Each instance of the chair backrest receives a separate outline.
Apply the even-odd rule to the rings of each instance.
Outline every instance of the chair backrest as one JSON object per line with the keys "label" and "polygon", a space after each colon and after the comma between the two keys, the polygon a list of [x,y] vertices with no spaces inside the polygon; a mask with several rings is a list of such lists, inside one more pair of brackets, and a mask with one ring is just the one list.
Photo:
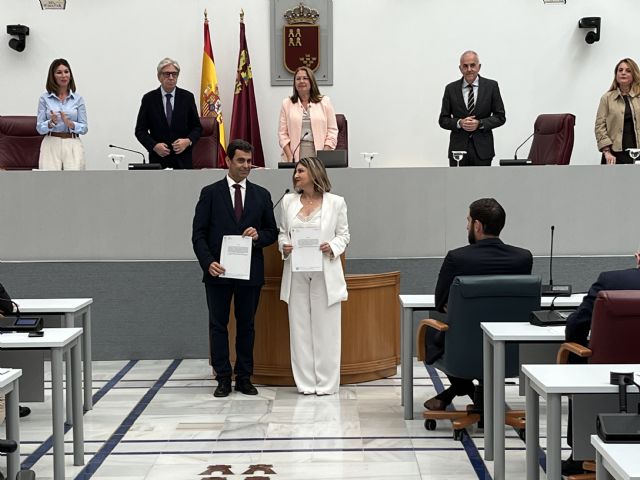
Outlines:
{"label": "chair backrest", "polygon": [[565,165],[569,164],[574,143],[574,136],[575,116],[568,113],[561,114],[542,114],[537,117],[534,126],[534,135],[532,145],[529,154],[529,158],[534,165]]}
{"label": "chair backrest", "polygon": [[[449,326],[445,336],[445,348],[441,363],[447,373],[462,378],[470,378],[483,379],[483,337],[480,322],[528,322],[531,311],[540,309],[540,277],[535,275],[492,275],[490,276],[461,276],[455,278],[450,288],[448,303],[447,322]],[[519,370],[517,345],[508,345],[506,355],[506,377],[516,377]]]}
{"label": "chair backrest", "polygon": [[592,351],[592,355],[589,360],[590,363],[640,363],[640,290],[617,290],[615,291],[600,291],[596,300],[592,316],[591,331],[589,347]]}
{"label": "chair backrest", "polygon": [[219,133],[218,125],[214,117],[200,117],[200,121],[202,126],[202,133],[200,138],[193,148],[192,159],[193,169],[216,168]]}
{"label": "chair backrest", "polygon": [[346,118],[343,114],[336,114],[336,119],[338,130],[336,150],[346,150],[347,161],[348,163],[348,124]]}
{"label": "chair backrest", "polygon": [[40,149],[43,137],[36,130],[36,116],[0,116],[0,169],[13,170],[27,170],[38,168]]}

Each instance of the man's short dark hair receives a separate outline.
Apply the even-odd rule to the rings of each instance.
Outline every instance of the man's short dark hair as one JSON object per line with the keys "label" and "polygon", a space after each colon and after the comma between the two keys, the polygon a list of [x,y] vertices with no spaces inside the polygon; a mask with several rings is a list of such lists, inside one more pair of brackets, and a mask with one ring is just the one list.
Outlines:
{"label": "man's short dark hair", "polygon": [[240,139],[235,139],[229,142],[227,149],[227,156],[231,161],[234,157],[236,150],[240,150],[246,153],[253,153],[253,146],[248,142],[244,140]]}
{"label": "man's short dark hair", "polygon": [[505,225],[506,219],[506,213],[502,206],[493,198],[482,198],[471,203],[469,207],[469,214],[472,220],[478,220],[483,226],[484,234],[498,236]]}

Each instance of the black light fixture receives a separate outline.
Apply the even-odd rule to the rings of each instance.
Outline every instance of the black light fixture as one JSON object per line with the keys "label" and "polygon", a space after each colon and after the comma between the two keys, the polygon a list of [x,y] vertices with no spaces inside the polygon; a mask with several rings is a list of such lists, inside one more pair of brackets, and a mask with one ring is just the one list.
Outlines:
{"label": "black light fixture", "polygon": [[13,38],[9,40],[9,47],[14,50],[18,52],[24,51],[26,44],[26,36],[29,35],[29,26],[19,25],[7,25],[7,34],[11,35],[18,38]]}
{"label": "black light fixture", "polygon": [[585,40],[587,44],[592,44],[600,40],[601,21],[601,17],[585,17],[580,19],[578,24],[579,28],[591,29],[595,29],[595,31],[590,31],[586,33]]}

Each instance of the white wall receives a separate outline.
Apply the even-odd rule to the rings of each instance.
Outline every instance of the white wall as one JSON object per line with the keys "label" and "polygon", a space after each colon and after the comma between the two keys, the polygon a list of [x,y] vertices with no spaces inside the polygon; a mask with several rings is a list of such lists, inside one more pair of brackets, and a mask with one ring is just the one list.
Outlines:
{"label": "white wall", "polygon": [[[480,52],[483,75],[499,80],[506,107],[507,123],[495,132],[497,158],[509,158],[515,147],[531,132],[535,117],[540,113],[571,112],[577,116],[576,135],[572,164],[600,163],[592,131],[598,99],[611,83],[615,63],[625,56],[639,57],[640,31],[636,28],[640,5],[637,0],[568,0],[567,5],[546,5],[540,0],[334,0],[334,85],[321,90],[332,98],[335,109],[348,117],[351,166],[366,167],[358,152],[379,151],[373,166],[445,166],[448,134],[436,124],[444,85],[460,76],[457,69],[459,54],[467,48]],[[84,137],[89,169],[113,169],[107,158],[109,143],[141,149],[133,134],[140,97],[158,84],[154,68],[163,56],[175,57],[182,65],[181,86],[198,94],[203,40],[203,9],[209,10],[213,46],[228,133],[238,50],[238,12],[243,7],[267,166],[275,166],[279,156],[276,133],[280,100],[290,93],[291,88],[269,86],[269,2],[265,0],[188,0],[112,0],[105,2],[86,0],[68,0],[67,11],[41,11],[38,0],[0,0],[0,27],[4,32],[6,24],[24,23],[32,29],[23,54],[8,48],[9,35],[0,36],[0,115],[35,114],[39,94],[43,91],[48,67],[53,58],[66,57],[71,63],[79,92],[86,98],[90,132]],[[577,28],[578,19],[584,16],[602,16],[602,41],[591,46],[584,42],[585,31]]]}

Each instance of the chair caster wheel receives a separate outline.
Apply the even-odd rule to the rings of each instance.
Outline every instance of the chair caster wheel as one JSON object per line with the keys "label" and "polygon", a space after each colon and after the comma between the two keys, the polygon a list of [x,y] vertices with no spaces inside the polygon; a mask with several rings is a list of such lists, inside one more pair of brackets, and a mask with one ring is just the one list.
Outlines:
{"label": "chair caster wheel", "polygon": [[466,430],[462,429],[457,429],[453,431],[453,439],[456,441],[460,441],[462,440],[463,432]]}
{"label": "chair caster wheel", "polygon": [[517,432],[519,438],[524,442],[526,442],[526,430],[524,429],[518,429]]}
{"label": "chair caster wheel", "polygon": [[432,419],[426,419],[424,423],[425,429],[429,431],[433,431],[436,430],[436,420]]}

